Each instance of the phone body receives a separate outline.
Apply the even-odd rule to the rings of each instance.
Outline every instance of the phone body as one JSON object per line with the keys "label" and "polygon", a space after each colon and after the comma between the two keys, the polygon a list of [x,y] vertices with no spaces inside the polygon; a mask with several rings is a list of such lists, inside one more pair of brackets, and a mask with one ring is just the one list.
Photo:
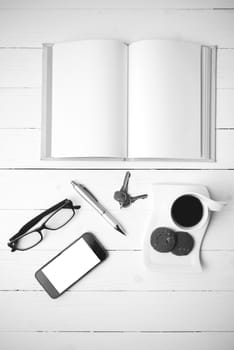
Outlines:
{"label": "phone body", "polygon": [[92,233],[87,232],[68,246],[43,266],[35,273],[35,277],[51,298],[57,298],[61,295],[82,278],[102,262],[107,256],[106,250]]}

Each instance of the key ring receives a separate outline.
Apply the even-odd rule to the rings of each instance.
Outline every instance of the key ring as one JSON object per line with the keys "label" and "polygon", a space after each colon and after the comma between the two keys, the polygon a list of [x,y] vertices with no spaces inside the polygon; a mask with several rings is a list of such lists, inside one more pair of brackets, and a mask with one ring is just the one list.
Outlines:
{"label": "key ring", "polygon": [[120,208],[125,208],[129,206],[134,202],[139,199],[143,199],[148,197],[148,195],[146,194],[134,196],[131,196],[128,192],[128,188],[129,180],[131,175],[129,171],[127,171],[125,175],[124,181],[122,186],[120,190],[114,192],[114,199],[119,202],[120,206]]}

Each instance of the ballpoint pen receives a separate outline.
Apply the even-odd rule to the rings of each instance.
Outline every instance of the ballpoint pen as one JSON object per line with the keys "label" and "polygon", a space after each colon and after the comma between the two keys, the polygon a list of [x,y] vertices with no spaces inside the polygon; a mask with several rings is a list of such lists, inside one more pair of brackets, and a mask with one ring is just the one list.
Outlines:
{"label": "ballpoint pen", "polygon": [[122,226],[118,223],[118,222],[97,199],[85,186],[74,181],[70,181],[74,189],[79,193],[81,197],[87,201],[93,208],[97,210],[97,211],[113,228],[121,233],[121,234],[126,235],[126,233]]}

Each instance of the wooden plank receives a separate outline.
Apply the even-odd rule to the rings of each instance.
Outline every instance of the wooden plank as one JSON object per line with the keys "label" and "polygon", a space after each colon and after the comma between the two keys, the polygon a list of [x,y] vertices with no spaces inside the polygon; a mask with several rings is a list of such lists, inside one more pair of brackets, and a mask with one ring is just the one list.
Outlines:
{"label": "wooden plank", "polygon": [[217,127],[220,128],[234,128],[234,89],[218,89],[217,92]]}
{"label": "wooden plank", "polygon": [[[203,269],[202,273],[157,273],[149,271],[144,265],[143,260],[143,255],[141,251],[110,251],[108,259],[92,272],[74,286],[71,291],[149,291],[187,291],[191,290],[196,291],[234,291],[234,276],[233,271],[234,251],[203,251],[202,255]],[[55,255],[59,253],[56,251],[32,250],[25,252],[12,253],[9,251],[1,251],[0,258],[1,265],[0,276],[0,290],[10,291],[17,290],[43,290],[34,277],[35,272]]]}
{"label": "wooden plank", "polygon": [[0,331],[104,331],[199,331],[234,331],[233,311],[234,303],[234,292],[128,292],[93,292],[67,293],[57,300],[51,300],[45,292],[0,292],[1,313],[5,316],[0,321]]}
{"label": "wooden plank", "polygon": [[48,10],[44,9],[20,9],[13,10],[2,9],[0,15],[0,31],[5,34],[0,36],[0,46],[37,46],[44,42],[54,42],[72,40],[95,38],[113,38],[123,40],[129,42],[140,39],[147,38],[173,38],[198,42],[225,47],[234,47],[234,15],[233,11],[223,10],[219,11],[207,10],[190,10],[178,11],[151,9],[119,9],[117,12],[112,9],[54,9]]}
{"label": "wooden plank", "polygon": [[27,159],[28,164],[35,162],[36,158],[40,163],[40,134],[39,130],[33,129],[0,129],[0,147],[1,151],[0,156],[0,162],[9,161],[14,167],[13,163],[18,163],[23,158]]}
{"label": "wooden plank", "polygon": [[[44,209],[67,196],[72,199],[88,208],[90,208],[74,190],[70,183],[73,178],[87,186],[98,198],[102,198],[103,203],[109,206],[110,210],[118,211],[121,216],[129,214],[137,208],[141,209],[145,208],[149,209],[151,204],[150,198],[139,201],[127,209],[119,210],[119,205],[113,198],[114,191],[121,185],[125,172],[124,170],[99,170],[95,171],[89,170],[75,170],[60,170],[62,171],[51,170],[13,171],[0,171],[0,191],[2,195],[0,199],[0,209]],[[233,177],[234,171],[216,170],[218,171],[206,170],[202,171],[184,170],[173,171],[169,170],[144,170],[140,171],[136,170],[131,170],[131,181],[129,187],[129,192],[134,193],[139,192],[151,194],[151,187],[152,183],[189,183],[195,183],[207,185],[214,199],[225,200],[231,199],[234,189]]]}
{"label": "wooden plank", "polygon": [[[185,348],[190,340],[194,348],[231,349],[233,344],[233,333],[209,333],[215,330],[223,332],[224,329],[233,332],[233,294],[220,292],[221,288],[231,290],[233,281],[231,266],[233,262],[233,251],[217,252],[203,251],[207,269],[200,277],[183,278],[173,275],[172,280],[163,276],[156,281],[148,272],[144,272],[140,262],[141,252],[121,252],[111,252],[109,264],[103,265],[97,272],[100,279],[95,287],[99,289],[123,290],[127,285],[131,291],[135,285],[137,292],[95,292],[79,292],[75,288],[62,299],[54,302],[47,297],[44,292],[0,293],[0,307],[4,317],[0,322],[0,328],[7,330],[36,330],[37,339],[31,339],[31,333],[24,333],[20,340],[21,333],[0,333],[0,341],[4,349],[40,347],[39,336],[44,337],[41,345],[47,348],[70,347],[93,348],[99,346],[97,335],[101,336],[100,347],[106,348],[120,347],[127,348],[155,348],[155,344],[164,348]],[[94,35],[89,22],[100,24],[97,30],[105,37],[107,32],[116,37],[124,38],[127,20],[134,27],[126,31],[130,36],[141,35],[143,31],[153,35],[162,34],[165,29],[163,22],[164,11],[158,10],[154,19],[158,20],[159,28],[153,21],[153,17],[143,10],[136,14],[128,10],[119,14],[110,11],[108,16],[101,11],[85,11],[81,14],[68,12],[60,7],[60,11],[31,11],[13,10],[11,14],[5,11],[0,17],[5,19],[0,26],[1,32],[0,43],[8,46],[27,45],[40,45],[42,36],[70,39],[76,37],[79,29],[79,35]],[[101,222],[96,225],[96,218],[91,221],[92,209],[81,208],[79,226],[75,222],[57,235],[58,249],[82,231],[80,223],[101,231],[100,237],[108,247],[125,249],[140,246],[145,215],[150,211],[144,200],[123,213],[118,210],[112,198],[113,192],[123,179],[124,171],[117,172],[116,176],[109,172],[86,174],[75,170],[76,178],[82,177],[103,199],[119,219],[127,226],[130,233],[126,240],[114,232],[99,217],[95,216]],[[1,195],[1,205],[10,203],[8,212],[4,207],[0,214],[4,213],[1,240],[7,236],[10,228],[15,232],[16,226],[38,210],[25,211],[20,208],[36,209],[48,207],[48,198],[66,197],[67,189],[63,187],[63,181],[68,181],[71,173],[67,170],[67,178],[59,175],[64,172],[52,171],[47,184],[47,171],[38,173],[38,178],[30,178],[29,172],[22,172],[18,177],[13,169],[8,181],[2,176]],[[233,45],[233,14],[222,16],[211,16],[208,12],[199,10],[190,15],[187,11],[181,11],[181,16],[165,14],[166,22],[183,18],[181,24],[170,24],[165,35],[177,35],[182,38],[202,38],[201,29],[205,32],[205,36],[212,42],[216,41],[215,34],[220,43]],[[217,169],[209,176],[201,170],[199,177],[188,170],[176,176],[174,171],[169,175],[147,172],[136,174],[137,181],[131,184],[131,191],[148,191],[148,186],[155,178],[172,181],[182,181],[194,180],[205,181],[211,186],[212,194],[218,198],[228,196],[233,197],[233,178],[224,176]],[[26,255],[8,253],[4,249],[0,255],[3,262],[2,266],[8,266],[12,273],[2,279],[5,286],[31,286],[34,267],[56,251],[43,251],[35,250]],[[26,167],[47,166],[56,167],[58,163],[39,162],[38,148],[33,148],[35,138],[15,136],[9,141],[3,138],[3,146],[13,149],[1,163],[1,167]],[[208,249],[233,249],[232,215],[233,211],[233,203],[224,212],[214,216],[203,247],[207,244]],[[40,62],[36,71],[37,79],[32,71],[27,73],[28,66],[21,65],[18,69],[13,62],[8,71],[1,75],[4,84],[10,80],[10,88],[27,83],[26,87],[34,86],[40,76]],[[234,58],[232,54],[223,60],[223,69],[220,76],[221,88],[233,88],[233,64],[227,63]],[[103,331],[107,326],[112,331],[151,331],[156,328],[158,332],[185,330],[195,333],[171,333],[173,339],[166,333],[158,333],[164,340],[153,338],[155,334],[135,333],[93,333],[92,330]],[[152,292],[142,293],[145,287],[151,290],[183,288],[198,290],[201,285],[206,289],[218,289],[218,293]],[[229,168],[232,163],[230,151],[233,147],[231,132],[224,132],[229,142],[225,143],[221,156],[225,168]],[[46,333],[53,329],[65,328],[67,332],[79,329],[90,333]],[[89,279],[83,280],[82,290],[93,290],[93,274]],[[48,246],[55,250],[54,235],[47,235],[43,249]],[[58,20],[62,18],[62,25],[66,25],[64,34],[59,27]],[[25,116],[23,122],[15,125],[30,127]],[[15,127],[12,120],[3,127]],[[229,109],[228,128],[231,124],[231,109]],[[17,210],[11,211],[22,199],[22,203]],[[40,27],[45,17],[45,31]],[[122,17],[124,30],[118,26]],[[41,21],[31,22],[39,15]],[[22,159],[21,151],[26,153],[26,159]],[[78,163],[70,163],[70,167],[76,167]],[[106,187],[105,181],[110,176],[110,181]],[[202,335],[207,335],[209,340],[203,340]],[[71,18],[71,27],[66,26]],[[136,218],[140,219],[141,223],[137,225]],[[143,21],[149,19],[147,27]],[[27,147],[22,147],[20,143],[26,143]],[[141,28],[138,32],[137,19]],[[74,24],[78,17],[80,24]],[[222,106],[220,111],[224,116],[224,110]],[[45,333],[39,333],[44,326]],[[51,24],[54,23],[55,29],[54,33]],[[60,334],[65,335],[63,339],[59,338]],[[84,18],[90,26],[83,23]],[[201,329],[207,333],[198,333]],[[204,22],[211,20],[211,25]],[[39,182],[39,189],[34,189]],[[195,33],[199,24],[201,28]],[[26,76],[22,73],[26,68]],[[219,25],[217,18],[222,20]],[[63,6],[61,1],[57,6]],[[14,109],[10,113],[13,117]],[[99,22],[104,19],[103,25]]]}
{"label": "wooden plank", "polygon": [[[124,170],[99,170],[95,171],[89,170],[69,170],[14,171],[0,171],[0,202],[2,231],[1,236],[2,249],[4,248],[8,238],[18,231],[23,224],[39,213],[33,209],[46,209],[65,198],[69,198],[82,205],[80,212],[66,227],[56,232],[56,240],[53,233],[48,234],[40,249],[61,249],[76,238],[82,233],[89,230],[95,234],[96,233],[107,249],[141,249],[147,220],[151,212],[151,183],[194,183],[207,185],[213,199],[220,200],[225,200],[230,203],[221,212],[213,215],[202,249],[234,249],[234,237],[233,233],[234,219],[233,215],[234,203],[232,199],[234,195],[234,171],[219,170],[197,171],[188,170],[182,171],[161,170],[157,171],[131,171],[132,175],[129,190],[132,194],[136,193],[149,193],[149,198],[135,203],[130,208],[120,210],[117,202],[113,200],[114,191],[119,187],[125,174]],[[116,217],[128,232],[128,236],[124,237],[116,232],[86,203],[77,195],[70,184],[71,179],[76,179],[88,187]]]}
{"label": "wooden plank", "polygon": [[5,332],[0,334],[1,343],[4,344],[4,350],[22,349],[27,350],[40,350],[43,348],[53,350],[75,349],[79,348],[89,350],[97,349],[108,350],[130,349],[139,350],[155,350],[155,343],[159,349],[172,350],[178,349],[183,350],[187,350],[189,345],[189,350],[205,350],[209,349],[216,350],[230,350],[234,342],[234,333],[221,333],[217,332],[211,333],[131,333],[124,332],[120,333],[95,333],[89,332],[85,333],[63,332],[38,332],[32,333],[24,332],[20,333],[16,332]]}
{"label": "wooden plank", "polygon": [[40,160],[40,130],[28,129],[17,130],[5,129],[0,129],[0,149],[5,151],[0,153],[0,168],[82,168],[86,168],[90,169],[97,168],[115,168],[119,169],[123,168],[156,169],[163,168],[168,169],[185,169],[189,168],[194,169],[217,169],[234,168],[234,159],[230,151],[234,146],[234,130],[217,130],[217,149],[216,154],[217,158],[216,162],[187,162],[165,161],[150,160],[137,161],[131,160],[127,161],[109,160],[105,161],[97,160]]}
{"label": "wooden plank", "polygon": [[52,9],[74,8],[78,9],[87,8],[96,8],[123,9],[127,8],[138,9],[207,9],[225,9],[225,8],[229,9],[234,8],[233,0],[164,0],[117,0],[119,1],[113,0],[42,0],[38,1],[34,0],[0,0],[0,8],[5,9],[30,9],[34,8],[45,9]]}
{"label": "wooden plank", "polygon": [[[0,201],[0,209],[43,209],[51,205],[67,196],[82,204],[87,208],[90,208],[74,190],[70,183],[71,179],[75,179],[82,183],[85,183],[90,190],[94,192],[97,197],[101,197],[103,202],[110,207],[110,210],[117,210],[122,215],[130,214],[131,211],[135,211],[137,207],[141,209],[150,207],[151,203],[150,197],[144,200],[138,201],[133,205],[127,209],[119,210],[119,205],[113,198],[114,191],[122,182],[125,172],[124,170],[99,170],[95,171],[89,170],[60,170],[62,171],[51,170],[13,171],[3,171],[0,171],[0,190],[2,194]],[[152,183],[189,183],[195,183],[207,185],[214,199],[225,200],[231,199],[234,189],[233,179],[234,171],[216,170],[218,171],[206,170],[202,171],[184,170],[173,171],[169,170],[154,170],[150,171],[146,170],[138,171],[133,169],[129,189],[130,193],[142,192],[150,194]]]}
{"label": "wooden plank", "polygon": [[15,89],[0,89],[0,128],[40,128],[41,106],[41,93],[40,89],[30,89],[17,88]]}
{"label": "wooden plank", "polygon": [[[1,75],[0,84],[0,88],[7,87],[41,87],[41,60],[42,62],[41,53],[42,49],[9,49],[5,48],[0,50],[0,77]],[[1,24],[1,18],[0,21]]]}

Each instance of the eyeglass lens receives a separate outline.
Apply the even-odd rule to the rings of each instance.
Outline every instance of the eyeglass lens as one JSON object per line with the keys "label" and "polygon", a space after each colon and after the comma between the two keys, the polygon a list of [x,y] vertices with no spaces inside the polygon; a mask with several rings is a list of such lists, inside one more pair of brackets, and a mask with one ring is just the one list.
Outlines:
{"label": "eyeglass lens", "polygon": [[50,216],[45,222],[45,228],[52,230],[55,230],[60,228],[69,222],[74,215],[75,213],[74,209],[64,209],[62,208]]}
{"label": "eyeglass lens", "polygon": [[[46,220],[44,224],[44,228],[50,230],[56,230],[62,227],[68,223],[71,220],[75,213],[74,209],[70,208],[65,209],[63,208],[57,211],[53,214]],[[17,249],[20,250],[26,250],[31,248],[38,244],[42,239],[43,238],[39,232],[37,231],[30,231],[16,241]]]}
{"label": "eyeglass lens", "polygon": [[18,240],[17,239],[16,245],[17,243],[17,249],[20,250],[24,250],[29,249],[36,245],[40,242],[42,238],[39,232],[35,231],[31,232],[30,232],[25,235]]}

